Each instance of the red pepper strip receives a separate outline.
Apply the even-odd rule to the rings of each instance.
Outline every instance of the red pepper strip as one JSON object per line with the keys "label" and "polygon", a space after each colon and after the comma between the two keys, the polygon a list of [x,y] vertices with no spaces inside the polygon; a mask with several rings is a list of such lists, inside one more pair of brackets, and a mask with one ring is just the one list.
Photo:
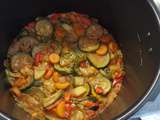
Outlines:
{"label": "red pepper strip", "polygon": [[29,30],[33,30],[35,26],[35,22],[33,22],[29,23],[29,24],[25,26],[25,29]]}
{"label": "red pepper strip", "polygon": [[35,65],[37,65],[41,62],[43,58],[43,54],[41,52],[37,52],[35,55]]}
{"label": "red pepper strip", "polygon": [[91,26],[91,21],[88,19],[84,17],[81,18],[82,23],[88,27],[90,24]]}
{"label": "red pepper strip", "polygon": [[56,13],[55,13],[51,15],[50,18],[52,23],[55,23],[60,16],[60,14]]}
{"label": "red pepper strip", "polygon": [[122,72],[118,72],[118,71],[114,73],[114,77],[113,80],[114,78],[113,82],[113,86],[118,83],[119,83],[123,80],[124,76],[123,76]]}
{"label": "red pepper strip", "polygon": [[63,29],[60,27],[56,27],[55,34],[56,37],[60,39],[62,39],[63,38],[65,34]]}
{"label": "red pepper strip", "polygon": [[103,89],[100,87],[96,87],[95,91],[97,91],[95,92],[99,94],[103,93]]}
{"label": "red pepper strip", "polygon": [[51,48],[53,49],[57,48],[56,47],[55,43],[51,43]]}
{"label": "red pepper strip", "polygon": [[96,114],[95,111],[89,110],[88,111],[87,109],[86,114],[88,117],[89,118],[95,115]]}
{"label": "red pepper strip", "polygon": [[85,104],[86,107],[92,107],[97,105],[97,103],[90,101],[86,101]]}
{"label": "red pepper strip", "polygon": [[81,61],[80,63],[80,67],[84,68],[88,66],[87,65],[86,61]]}
{"label": "red pepper strip", "polygon": [[65,118],[69,118],[71,114],[71,112],[69,111],[65,111],[64,116]]}

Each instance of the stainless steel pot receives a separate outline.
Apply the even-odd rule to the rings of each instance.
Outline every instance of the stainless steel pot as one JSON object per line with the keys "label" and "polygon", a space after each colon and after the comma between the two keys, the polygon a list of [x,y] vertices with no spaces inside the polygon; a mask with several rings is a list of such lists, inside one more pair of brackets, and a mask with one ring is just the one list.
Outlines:
{"label": "stainless steel pot", "polygon": [[17,34],[18,30],[26,23],[33,20],[37,16],[45,16],[53,12],[61,12],[74,11],[87,14],[91,16],[95,17],[99,19],[101,24],[108,28],[115,38],[120,45],[124,53],[125,61],[125,65],[127,73],[126,78],[122,89],[118,97],[113,104],[100,115],[96,119],[106,120],[115,119],[121,120],[126,119],[132,114],[138,110],[150,97],[152,91],[156,91],[158,89],[154,89],[158,80],[159,74],[160,52],[159,46],[160,42],[159,40],[160,38],[159,13],[157,5],[159,5],[158,0],[151,1],[141,0],[78,0],[69,0],[71,1],[63,0],[13,0],[15,1],[7,0],[1,0],[0,7],[0,50],[0,68],[1,72],[0,79],[0,109],[1,113],[0,116],[4,119],[9,119],[30,120],[29,115],[15,105],[13,98],[9,94],[7,90],[8,86],[6,82],[6,78],[4,72],[3,61],[5,58],[7,50],[11,42],[13,37]]}

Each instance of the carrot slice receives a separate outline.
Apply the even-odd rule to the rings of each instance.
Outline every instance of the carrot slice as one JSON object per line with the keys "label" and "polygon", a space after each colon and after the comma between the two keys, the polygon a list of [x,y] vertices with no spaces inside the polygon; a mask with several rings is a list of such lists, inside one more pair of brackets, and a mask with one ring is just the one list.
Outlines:
{"label": "carrot slice", "polygon": [[96,105],[96,103],[91,101],[86,101],[85,104],[86,107],[91,107]]}
{"label": "carrot slice", "polygon": [[58,89],[65,89],[71,84],[68,82],[62,82],[64,83],[57,82],[56,84],[55,82],[55,87]]}
{"label": "carrot slice", "polygon": [[96,93],[100,94],[103,93],[103,89],[100,87],[96,87],[95,91],[96,89]]}
{"label": "carrot slice", "polygon": [[55,82],[59,81],[59,79],[61,75],[57,72],[55,71],[52,76],[52,77]]}
{"label": "carrot slice", "polygon": [[45,80],[46,79],[49,79],[52,75],[53,74],[53,70],[54,69],[51,68],[47,69],[44,75]]}
{"label": "carrot slice", "polygon": [[98,50],[96,50],[96,53],[99,55],[105,55],[107,53],[108,49],[106,45],[102,44],[102,46],[101,44]]}
{"label": "carrot slice", "polygon": [[118,47],[116,43],[114,42],[110,42],[109,45],[109,51],[110,49],[112,53],[113,51],[113,53],[117,51],[118,49]]}
{"label": "carrot slice", "polygon": [[55,111],[58,116],[62,118],[66,117],[65,116],[65,101],[61,101],[58,105]]}
{"label": "carrot slice", "polygon": [[55,64],[59,62],[60,60],[60,56],[58,54],[54,53],[53,53],[49,55],[49,59],[52,64]]}

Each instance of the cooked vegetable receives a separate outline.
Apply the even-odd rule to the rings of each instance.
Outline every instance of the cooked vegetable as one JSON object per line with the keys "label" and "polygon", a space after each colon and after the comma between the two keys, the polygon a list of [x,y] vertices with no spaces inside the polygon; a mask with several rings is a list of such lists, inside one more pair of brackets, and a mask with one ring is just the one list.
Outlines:
{"label": "cooked vegetable", "polygon": [[21,69],[25,66],[32,67],[33,63],[33,60],[31,56],[27,54],[23,53],[18,53],[14,55],[11,59],[11,67],[14,72],[17,72],[21,70],[19,69]]}
{"label": "cooked vegetable", "polygon": [[87,82],[84,86],[86,90],[86,91],[83,96],[84,97],[86,97],[90,92],[90,86]]}
{"label": "cooked vegetable", "polygon": [[113,51],[113,53],[117,51],[118,47],[116,43],[114,42],[110,42],[109,45],[109,51],[110,49],[112,53]]}
{"label": "cooked vegetable", "polygon": [[94,40],[96,40],[100,38],[103,34],[103,29],[100,25],[96,24],[91,25],[87,30],[87,34],[86,32],[88,38]]}
{"label": "cooked vegetable", "polygon": [[53,73],[53,69],[51,68],[47,68],[49,69],[46,69],[44,76],[45,79],[50,79]]}
{"label": "cooked vegetable", "polygon": [[54,53],[53,53],[49,55],[49,59],[52,64],[54,64],[59,63],[60,59],[59,55]]}
{"label": "cooked vegetable", "polygon": [[40,20],[36,23],[36,24],[35,28],[36,32],[38,35],[48,37],[46,36],[51,36],[51,35],[53,32],[53,27],[51,23],[48,21],[50,20],[44,19]]}
{"label": "cooked vegetable", "polygon": [[20,48],[20,42],[16,39],[14,39],[8,50],[8,52],[7,56],[10,57],[18,52],[19,52]]}
{"label": "cooked vegetable", "polygon": [[93,39],[93,40],[86,37],[81,37],[79,41],[79,47],[82,51],[87,52],[92,52],[98,49],[100,44],[99,45],[99,41],[97,39]]}
{"label": "cooked vegetable", "polygon": [[103,97],[100,95],[99,95],[96,93],[93,85],[91,85],[91,92],[94,98],[95,97],[99,102],[103,102]]}
{"label": "cooked vegetable", "polygon": [[108,30],[98,24],[98,20],[85,15],[74,12],[67,13],[54,13],[45,18],[43,17],[39,17],[34,21],[28,24],[23,28],[23,32],[18,34],[9,48],[7,58],[4,63],[6,68],[6,76],[11,87],[10,91],[20,107],[30,114],[33,119],[42,120],[86,120],[94,118],[100,112],[110,105],[118,94],[121,88],[125,73],[123,61],[123,54],[114,40],[111,34],[109,34]]}
{"label": "cooked vegetable", "polygon": [[62,40],[64,38],[65,34],[65,30],[60,26],[56,26],[55,31],[55,35],[57,40]]}
{"label": "cooked vegetable", "polygon": [[11,88],[10,90],[15,96],[20,97],[21,93],[21,91],[16,87]]}
{"label": "cooked vegetable", "polygon": [[60,90],[58,91],[52,95],[48,97],[43,99],[43,106],[46,107],[52,104],[58,100],[63,94],[63,92],[64,91]]}
{"label": "cooked vegetable", "polygon": [[88,100],[93,102],[97,102],[97,99],[94,97],[89,97]]}
{"label": "cooked vegetable", "polygon": [[58,105],[55,111],[58,116],[62,118],[66,117],[65,116],[65,101],[61,101]]}
{"label": "cooked vegetable", "polygon": [[100,45],[99,49],[96,50],[96,53],[99,55],[105,55],[106,54],[108,49],[106,45],[102,44],[103,45]]}
{"label": "cooked vegetable", "polygon": [[[95,88],[95,92],[98,94],[100,94],[104,95],[108,93],[111,89],[111,84],[110,80],[109,80],[106,78],[102,76],[98,76],[97,79],[97,81],[92,81],[95,82],[94,84]],[[96,83],[96,82],[97,82],[98,83]]]}
{"label": "cooked vegetable", "polygon": [[83,26],[80,24],[77,23],[73,25],[74,32],[75,32],[78,37],[83,36],[85,34],[85,30]]}
{"label": "cooked vegetable", "polygon": [[24,52],[30,52],[34,46],[38,44],[38,40],[35,38],[31,36],[23,36],[25,37],[21,37],[19,40],[20,44],[20,46],[19,46],[21,51]]}
{"label": "cooked vegetable", "polygon": [[107,68],[103,69],[105,70],[101,69],[99,71],[100,73],[107,78],[110,79],[112,78],[112,74],[113,74],[111,70]]}
{"label": "cooked vegetable", "polygon": [[100,108],[99,107],[97,104],[96,106],[94,106],[88,109],[95,111],[96,111]]}
{"label": "cooked vegetable", "polygon": [[59,81],[60,76],[61,76],[58,72],[54,71],[52,78],[55,82]]}
{"label": "cooked vegetable", "polygon": [[84,86],[81,86],[77,87],[71,90],[71,94],[75,97],[79,97],[83,95],[88,91],[86,87]]}
{"label": "cooked vegetable", "polygon": [[72,64],[73,64],[76,59],[76,54],[73,52],[68,52],[70,53],[65,53],[65,54],[61,56],[60,61],[60,65],[62,66],[66,66]]}
{"label": "cooked vegetable", "polygon": [[85,118],[85,117],[84,113],[80,110],[77,110],[73,111],[73,112],[71,116],[70,120],[84,120]]}
{"label": "cooked vegetable", "polygon": [[40,53],[46,52],[44,51],[48,48],[48,44],[44,43],[41,43],[39,44],[33,48],[32,53],[32,57],[35,57],[36,53],[42,52]]}
{"label": "cooked vegetable", "polygon": [[109,61],[110,61],[110,57],[109,54],[107,54],[103,56],[92,53],[89,53],[87,56],[89,60],[94,66],[98,68],[102,68],[108,65]]}
{"label": "cooked vegetable", "polygon": [[8,79],[8,81],[12,86],[17,88],[21,90],[26,88],[32,85],[33,81],[34,81],[33,76],[33,71],[29,68],[26,69],[26,68],[27,67],[23,68],[23,73],[16,72],[12,72],[8,70],[5,71]]}
{"label": "cooked vegetable", "polygon": [[72,95],[70,95],[72,94],[68,92],[67,94],[67,91],[64,95],[64,99],[67,101],[69,101],[70,100]]}
{"label": "cooked vegetable", "polygon": [[106,35],[104,35],[100,37],[100,41],[105,44],[107,44],[111,41],[113,40],[112,36],[108,34]]}
{"label": "cooked vegetable", "polygon": [[57,82],[56,84],[55,82],[55,87],[58,89],[67,89],[65,88],[69,87],[70,83],[68,82],[62,82],[64,83]]}
{"label": "cooked vegetable", "polygon": [[56,70],[61,73],[64,74],[70,74],[74,72],[73,68],[71,67],[64,66],[64,67],[58,64],[55,64],[54,66],[55,70]]}
{"label": "cooked vegetable", "polygon": [[84,77],[77,76],[75,77],[74,78],[74,84],[75,86],[79,86],[84,85]]}
{"label": "cooked vegetable", "polygon": [[44,75],[47,69],[47,63],[43,63],[38,66],[34,67],[34,78],[38,80],[39,79]]}
{"label": "cooked vegetable", "polygon": [[62,49],[61,42],[57,41],[53,41],[55,42],[51,43],[51,48],[52,48],[54,53],[59,54],[60,54]]}

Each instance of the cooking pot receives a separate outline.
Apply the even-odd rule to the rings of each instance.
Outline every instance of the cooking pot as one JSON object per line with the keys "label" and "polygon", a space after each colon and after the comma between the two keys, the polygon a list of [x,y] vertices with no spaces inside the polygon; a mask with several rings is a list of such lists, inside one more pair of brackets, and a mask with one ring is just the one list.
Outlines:
{"label": "cooking pot", "polygon": [[7,50],[9,46],[13,39],[21,28],[27,23],[31,21],[38,16],[45,16],[53,12],[63,12],[74,11],[98,18],[100,23],[108,29],[113,35],[115,39],[119,44],[124,54],[125,65],[126,73],[126,77],[123,83],[122,89],[119,95],[112,105],[108,108],[95,119],[97,120],[126,119],[139,109],[149,98],[153,90],[155,91],[158,89],[154,89],[158,81],[159,73],[160,54],[159,43],[160,45],[159,16],[157,7],[158,3],[158,0],[151,1],[141,0],[77,0],[1,0],[0,5],[0,72],[1,70],[0,79],[0,116],[4,119],[8,119],[29,120],[30,116],[17,106],[8,91],[8,86],[4,72],[3,62],[6,56]]}

